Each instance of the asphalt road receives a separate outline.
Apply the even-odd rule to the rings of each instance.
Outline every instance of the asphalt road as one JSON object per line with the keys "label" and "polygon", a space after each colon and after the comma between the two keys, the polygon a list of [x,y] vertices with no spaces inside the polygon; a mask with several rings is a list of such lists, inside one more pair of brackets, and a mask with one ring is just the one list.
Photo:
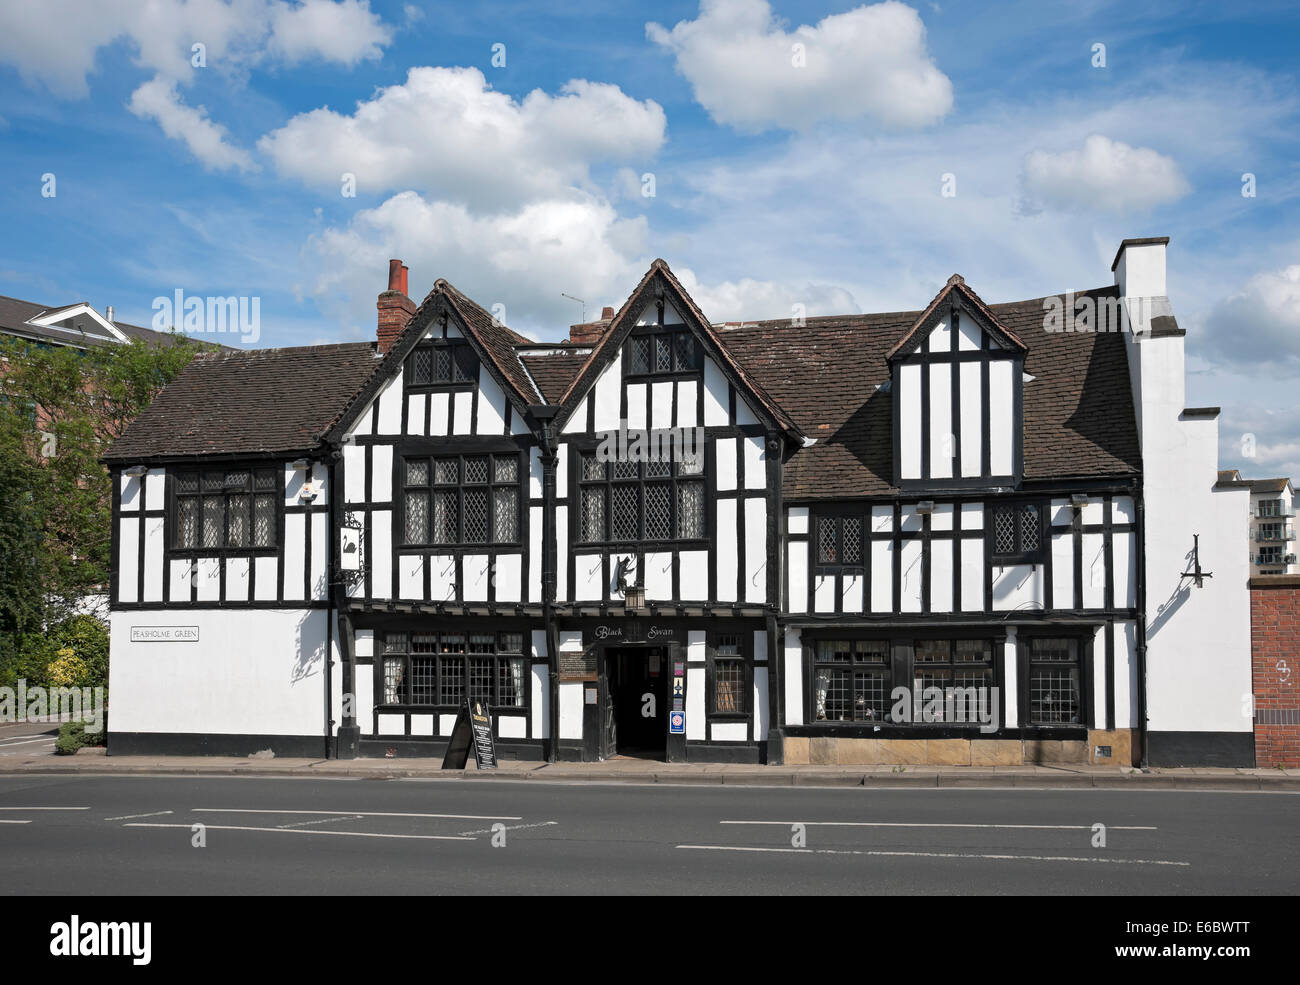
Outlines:
{"label": "asphalt road", "polygon": [[[136,776],[27,776],[0,776],[0,894],[56,894],[602,894],[1127,894],[1260,895],[1300,893],[1300,794],[1106,790],[782,788],[519,782]],[[1105,846],[1095,845],[1095,824],[1105,825]],[[195,847],[195,824],[202,824],[205,847]],[[796,846],[794,823],[803,824],[806,840]]]}
{"label": "asphalt road", "polygon": [[59,723],[36,722],[0,723],[0,758],[16,756],[30,757],[35,754],[53,754]]}

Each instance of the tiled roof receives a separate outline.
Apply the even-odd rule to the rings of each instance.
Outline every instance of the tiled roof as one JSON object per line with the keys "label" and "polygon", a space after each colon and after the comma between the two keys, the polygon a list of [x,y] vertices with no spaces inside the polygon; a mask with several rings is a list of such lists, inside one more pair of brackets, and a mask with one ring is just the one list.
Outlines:
{"label": "tiled roof", "polygon": [[[57,306],[51,306],[0,295],[0,334],[17,335],[49,341],[53,343],[80,347],[119,344],[119,340],[110,337],[105,329],[87,315],[79,316],[71,326],[75,331],[28,324],[28,320],[42,314],[75,309],[80,303]],[[127,337],[144,341],[170,344],[177,336],[115,320],[112,324]]]}
{"label": "tiled roof", "polygon": [[[889,391],[876,389],[889,380],[888,353],[916,323],[919,312],[809,318],[803,327],[791,327],[789,320],[752,323],[720,333],[725,346],[790,414],[803,432],[817,442],[796,452],[785,469],[784,492],[793,499],[892,494],[892,406]],[[1035,378],[1024,385],[1024,462],[1026,479],[1070,478],[1135,473],[1141,465],[1123,337],[1120,333],[1046,333],[1043,328],[1044,298],[1014,303],[989,305],[991,313],[1026,345],[1025,372]],[[1116,295],[1114,287],[1075,294],[1097,297]]]}
{"label": "tiled roof", "polygon": [[499,370],[514,387],[523,401],[528,404],[539,403],[540,397],[524,369],[515,350],[517,345],[529,345],[530,341],[497,321],[493,315],[462,293],[447,281],[439,279],[429,297],[440,292],[444,294],[478,338]]}
{"label": "tiled roof", "polygon": [[237,350],[199,354],[109,448],[103,460],[126,464],[138,459],[208,455],[311,452],[319,446],[321,439],[376,367],[374,342],[273,349]]}
{"label": "tiled roof", "polygon": [[521,354],[519,358],[540,390],[543,400],[548,403],[558,403],[588,358],[589,350],[574,350],[562,349],[553,352],[532,354]]}

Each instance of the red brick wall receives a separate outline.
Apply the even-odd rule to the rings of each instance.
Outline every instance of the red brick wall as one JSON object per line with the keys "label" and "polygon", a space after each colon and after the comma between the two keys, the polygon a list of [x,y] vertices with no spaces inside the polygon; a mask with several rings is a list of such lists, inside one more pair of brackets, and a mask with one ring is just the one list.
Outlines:
{"label": "red brick wall", "polygon": [[1255,701],[1255,742],[1257,767],[1270,768],[1280,765],[1290,768],[1300,768],[1300,575],[1256,576],[1250,580],[1251,605],[1253,685]]}

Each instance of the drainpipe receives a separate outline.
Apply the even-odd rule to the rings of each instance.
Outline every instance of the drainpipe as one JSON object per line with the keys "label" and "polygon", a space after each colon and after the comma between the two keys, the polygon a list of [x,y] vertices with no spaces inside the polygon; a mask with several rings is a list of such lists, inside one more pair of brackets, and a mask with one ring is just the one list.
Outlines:
{"label": "drainpipe", "polygon": [[559,761],[559,712],[558,631],[556,624],[554,606],[557,590],[556,509],[556,480],[557,452],[553,421],[560,408],[552,405],[532,405],[529,410],[541,425],[540,432],[543,498],[542,567],[542,607],[548,654],[548,739],[546,745],[546,761],[553,763]]}
{"label": "drainpipe", "polygon": [[[355,661],[354,632],[349,615],[345,611],[347,596],[341,570],[336,570],[332,563],[330,570],[332,575],[331,592],[334,616],[338,622],[338,635],[342,676],[341,691],[343,698],[343,718],[337,734],[336,756],[340,759],[356,759],[359,752],[360,729],[355,718]],[[343,455],[341,446],[333,446],[330,451],[331,467],[330,485],[333,549],[337,544],[342,524],[343,504],[342,463]]]}
{"label": "drainpipe", "polygon": [[[1137,544],[1142,563],[1137,566],[1137,586],[1136,597],[1138,614],[1136,638],[1136,654],[1138,689],[1138,722],[1141,728],[1141,753],[1139,765],[1143,770],[1148,768],[1148,742],[1146,648],[1147,626],[1146,597],[1146,575],[1147,555],[1145,541],[1145,513],[1144,490],[1139,478],[1135,495],[1137,527]],[[1112,680],[1111,687],[1116,686]]]}

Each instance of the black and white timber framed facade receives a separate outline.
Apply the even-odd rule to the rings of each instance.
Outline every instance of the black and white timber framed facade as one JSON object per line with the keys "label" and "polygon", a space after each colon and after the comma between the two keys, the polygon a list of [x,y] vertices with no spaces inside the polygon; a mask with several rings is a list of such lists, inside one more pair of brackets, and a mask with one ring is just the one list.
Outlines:
{"label": "black and white timber framed facade", "polygon": [[[991,306],[955,275],[922,312],[711,325],[663,261],[656,261],[620,308],[551,345],[526,341],[442,280],[417,308],[405,297],[403,268],[380,298],[380,342],[212,354],[198,358],[104,457],[114,476],[110,753],[158,751],[349,756],[440,756],[464,700],[488,705],[503,758],[593,760],[624,753],[676,760],[807,763],[1012,763],[1046,761],[1253,765],[1253,742],[1240,697],[1250,693],[1248,574],[1236,540],[1249,508],[1247,493],[1216,481],[1215,412],[1183,407],[1182,336],[1164,296],[1165,240],[1126,240],[1116,258],[1114,287]],[[1052,311],[1119,314],[1125,331],[1052,331]],[[975,689],[978,721],[923,700],[953,690]],[[1181,576],[1195,535],[1214,579],[1198,590]],[[635,454],[636,436],[668,436],[681,445],[667,460]]]}

